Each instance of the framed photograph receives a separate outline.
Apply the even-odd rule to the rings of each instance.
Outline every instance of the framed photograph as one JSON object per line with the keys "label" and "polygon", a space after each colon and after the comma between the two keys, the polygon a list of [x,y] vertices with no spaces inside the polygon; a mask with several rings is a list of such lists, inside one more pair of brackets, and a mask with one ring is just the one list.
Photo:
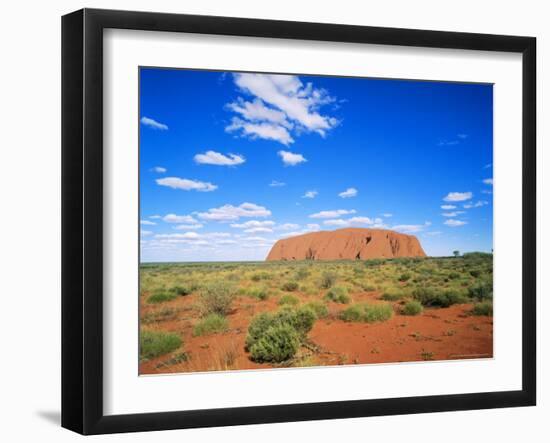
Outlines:
{"label": "framed photograph", "polygon": [[94,434],[536,405],[536,236],[535,77],[536,43],[535,38],[232,18],[84,9],[62,17],[62,157],[63,163],[62,426],[83,434]]}

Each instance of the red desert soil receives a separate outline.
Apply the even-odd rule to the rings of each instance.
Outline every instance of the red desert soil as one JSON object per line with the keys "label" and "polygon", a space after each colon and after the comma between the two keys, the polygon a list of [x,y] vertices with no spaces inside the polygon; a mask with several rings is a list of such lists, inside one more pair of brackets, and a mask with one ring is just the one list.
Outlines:
{"label": "red desert soil", "polygon": [[388,230],[380,229],[346,228],[333,231],[322,231],[309,233],[279,240],[273,246],[267,257],[267,261],[282,260],[301,260],[305,259],[322,260],[357,259],[365,260],[376,258],[415,257],[425,257],[426,255],[419,242],[415,236],[403,234]]}
{"label": "red desert soil", "polygon": [[[379,323],[347,323],[337,319],[337,313],[348,306],[330,302],[329,307],[330,313],[329,318],[318,320],[309,334],[310,344],[299,351],[304,365],[328,365],[382,363],[406,361],[435,360],[478,358],[492,358],[493,352],[492,317],[467,315],[473,306],[469,304],[456,305],[448,308],[426,308],[422,314],[412,317],[399,314],[399,302],[394,302],[395,314],[390,320]],[[275,298],[264,301],[257,301],[244,296],[235,300],[233,312],[228,315],[229,327],[228,332],[193,338],[193,326],[198,321],[194,306],[196,302],[194,294],[163,304],[177,310],[174,318],[158,323],[159,329],[179,333],[183,340],[182,349],[174,353],[162,356],[140,364],[140,374],[148,374],[235,369],[258,369],[274,367],[268,364],[258,364],[250,361],[244,347],[248,326],[254,314],[265,311],[273,311],[280,308]],[[354,296],[354,302],[364,302],[379,303],[379,292],[365,292]],[[169,359],[184,350],[190,358],[187,362],[175,363]],[[141,316],[160,308],[141,302]],[[319,299],[319,296],[308,296],[295,293],[304,302]]]}

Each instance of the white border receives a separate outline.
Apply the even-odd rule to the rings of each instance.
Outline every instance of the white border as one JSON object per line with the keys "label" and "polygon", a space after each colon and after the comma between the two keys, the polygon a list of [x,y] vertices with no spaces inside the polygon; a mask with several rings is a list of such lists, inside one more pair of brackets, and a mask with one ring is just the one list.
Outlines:
{"label": "white border", "polygon": [[[105,30],[104,35],[104,387],[104,414],[117,414],[260,405],[510,390],[521,390],[521,202],[521,97],[521,55],[475,51],[429,49],[267,39],[119,30]],[[443,362],[348,366],[341,367],[184,374],[170,376],[138,377],[138,178],[138,66],[159,66],[208,69],[298,73],[481,82],[494,83],[494,172],[496,191],[494,195],[495,292],[494,359]],[[500,170],[506,175],[499,181]]]}

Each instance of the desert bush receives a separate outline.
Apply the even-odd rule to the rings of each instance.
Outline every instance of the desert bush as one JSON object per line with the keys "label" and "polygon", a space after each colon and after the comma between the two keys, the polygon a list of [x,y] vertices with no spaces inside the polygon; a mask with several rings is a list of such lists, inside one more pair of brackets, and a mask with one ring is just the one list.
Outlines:
{"label": "desert bush", "polygon": [[269,297],[269,293],[266,287],[254,287],[252,288],[251,288],[246,291],[247,295],[260,300],[267,300]]}
{"label": "desert bush", "polygon": [[260,338],[250,348],[251,360],[258,362],[282,362],[290,359],[295,355],[300,345],[300,339],[296,330],[291,325],[282,323],[270,326]]}
{"label": "desert bush", "polygon": [[325,298],[327,300],[332,301],[337,303],[346,304],[350,302],[350,297],[349,297],[347,288],[342,286],[333,287],[326,293]]}
{"label": "desert bush", "polygon": [[409,273],[404,273],[400,275],[398,279],[400,282],[404,282],[408,281],[411,277],[411,274]]}
{"label": "desert bush", "polygon": [[204,286],[199,294],[199,303],[201,312],[203,316],[210,314],[218,314],[224,316],[230,312],[232,303],[236,292],[235,287],[222,281],[214,281],[204,285]]}
{"label": "desert bush", "polygon": [[173,319],[176,315],[176,309],[168,307],[164,307],[157,311],[150,312],[145,314],[141,317],[141,322],[144,324],[148,324],[160,322]]}
{"label": "desert bush", "polygon": [[272,278],[271,274],[267,272],[260,272],[256,273],[251,276],[251,280],[257,282],[263,280],[268,280]]}
{"label": "desert bush", "polygon": [[292,292],[297,290],[298,288],[298,283],[294,281],[289,281],[282,284],[281,289],[288,292]]}
{"label": "desert bush", "polygon": [[[306,307],[302,307],[297,309],[288,308],[282,309],[275,313],[262,313],[255,316],[250,323],[246,340],[246,348],[251,352],[251,358],[255,361],[276,361],[278,362],[286,360],[294,355],[300,344],[305,338],[312,327],[317,317],[313,309]],[[297,338],[296,346],[292,345]]]}
{"label": "desert bush", "polygon": [[393,310],[390,304],[357,304],[349,307],[340,313],[340,319],[347,322],[365,322],[369,323],[385,321],[392,317]]}
{"label": "desert bush", "polygon": [[473,298],[475,298],[480,301],[488,300],[492,299],[493,295],[493,288],[492,281],[487,280],[485,281],[480,281],[469,287],[468,290],[469,295]]}
{"label": "desert bush", "polygon": [[311,274],[309,270],[304,268],[299,268],[296,272],[295,276],[296,280],[300,281],[305,279]]}
{"label": "desert bush", "polygon": [[471,311],[473,315],[482,316],[493,316],[493,305],[491,301],[486,301],[484,302],[476,303]]}
{"label": "desert bush", "polygon": [[470,275],[475,278],[481,277],[480,276],[482,272],[478,269],[472,269],[474,270],[470,270]]}
{"label": "desert bush", "polygon": [[331,271],[326,271],[322,273],[320,283],[320,287],[323,289],[327,289],[331,288],[336,282],[337,278],[337,274]]}
{"label": "desert bush", "polygon": [[142,330],[140,334],[140,360],[148,360],[173,351],[181,346],[182,341],[178,334],[173,333]]}
{"label": "desert bush", "polygon": [[394,301],[401,300],[403,297],[403,293],[401,290],[394,288],[387,288],[381,296],[380,299],[387,301]]}
{"label": "desert bush", "polygon": [[465,303],[469,300],[466,295],[456,290],[445,290],[445,291],[431,287],[422,287],[413,290],[413,297],[423,305],[426,306],[431,306],[448,307],[454,304]]}
{"label": "desert bush", "polygon": [[421,303],[415,300],[414,300],[406,302],[403,306],[401,310],[402,315],[414,316],[419,314],[423,311],[423,307]]}
{"label": "desert bush", "polygon": [[317,318],[325,318],[328,316],[329,312],[327,306],[323,303],[319,301],[313,301],[308,303],[304,306],[311,309],[315,314]]}
{"label": "desert bush", "polygon": [[213,314],[208,315],[199,321],[195,326],[193,330],[193,336],[201,336],[226,331],[228,328],[228,323],[225,317],[219,314]]}
{"label": "desert bush", "polygon": [[299,299],[295,296],[290,294],[285,294],[280,297],[279,301],[279,305],[289,305],[294,306],[298,304],[299,303]]}
{"label": "desert bush", "polygon": [[168,301],[170,301],[176,298],[178,296],[173,292],[171,292],[159,290],[159,291],[154,292],[147,300],[148,303],[153,304],[160,303]]}
{"label": "desert bush", "polygon": [[185,296],[191,294],[192,290],[190,287],[186,286],[180,286],[178,285],[171,288],[170,287],[170,292],[172,292],[176,294],[178,296]]}

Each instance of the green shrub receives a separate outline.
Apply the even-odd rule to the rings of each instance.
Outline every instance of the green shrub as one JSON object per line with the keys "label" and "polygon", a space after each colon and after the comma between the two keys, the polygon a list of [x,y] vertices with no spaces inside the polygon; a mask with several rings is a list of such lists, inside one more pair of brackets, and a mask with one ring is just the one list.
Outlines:
{"label": "green shrub", "polygon": [[317,318],[326,318],[330,312],[325,304],[319,301],[313,301],[308,303],[304,306],[311,309],[315,314]]}
{"label": "green shrub", "polygon": [[[294,355],[300,344],[305,338],[312,327],[317,317],[312,308],[306,306],[297,309],[285,308],[275,313],[262,313],[255,316],[250,323],[246,340],[246,349],[250,351],[251,357],[254,361],[274,361],[278,362],[286,360]],[[294,345],[294,339],[298,339],[295,347]]]}
{"label": "green shrub", "polygon": [[411,301],[406,302],[404,306],[402,307],[401,312],[403,315],[414,316],[419,314],[423,311],[423,307],[421,303],[415,300]]}
{"label": "green shrub", "polygon": [[321,276],[320,287],[323,289],[328,289],[332,287],[335,283],[337,279],[337,277],[335,273],[330,271],[324,271]]}
{"label": "green shrub", "polygon": [[391,305],[387,304],[365,304],[364,307],[364,321],[368,322],[368,323],[385,321],[391,318],[393,314],[393,309]]}
{"label": "green shrub", "polygon": [[298,283],[294,281],[289,281],[282,284],[281,289],[288,292],[292,292],[297,290],[298,288]]}
{"label": "green shrub", "polygon": [[256,298],[263,301],[268,299],[269,297],[269,293],[266,287],[255,287],[251,288],[246,291],[247,295],[252,296],[250,297]]}
{"label": "green shrub", "polygon": [[304,268],[301,268],[296,271],[296,275],[295,276],[296,280],[300,281],[305,279],[310,275],[310,271],[309,270]]}
{"label": "green shrub", "polygon": [[472,286],[468,288],[468,292],[471,297],[475,298],[480,301],[488,300],[492,299],[493,295],[493,288],[492,281],[479,281]]}
{"label": "green shrub", "polygon": [[401,300],[403,297],[403,292],[399,290],[394,288],[390,288],[390,289],[385,290],[381,297],[379,297],[383,300],[388,301],[394,301]]}
{"label": "green shrub", "polygon": [[170,301],[176,298],[177,296],[174,292],[158,291],[154,293],[147,299],[147,303],[153,304],[160,303],[168,301]]}
{"label": "green shrub", "polygon": [[400,282],[404,282],[408,281],[411,277],[411,274],[409,273],[404,273],[400,275],[398,279]]}
{"label": "green shrub", "polygon": [[251,276],[251,280],[257,282],[263,280],[268,280],[272,278],[271,274],[267,272],[258,272],[260,273],[256,273]]}
{"label": "green shrub", "polygon": [[350,302],[350,298],[348,294],[348,291],[346,287],[339,286],[335,286],[330,289],[325,296],[326,300],[332,301],[337,303],[346,304]]}
{"label": "green shrub", "polygon": [[300,339],[296,330],[291,325],[282,323],[270,326],[260,338],[250,348],[251,360],[258,362],[282,362],[290,359],[295,355],[300,345]]}
{"label": "green shrub", "polygon": [[482,316],[493,316],[493,306],[492,302],[488,301],[477,303],[473,306],[472,313],[473,315]]}
{"label": "green shrub", "polygon": [[142,330],[140,334],[140,360],[148,360],[173,351],[181,346],[182,341],[178,334],[173,333]]}
{"label": "green shrub", "polygon": [[426,306],[431,306],[448,307],[454,304],[465,303],[469,300],[466,295],[455,290],[448,290],[442,291],[442,290],[430,287],[423,287],[413,290],[413,297],[423,305]]}
{"label": "green shrub", "polygon": [[294,306],[298,304],[299,303],[299,299],[295,296],[290,294],[285,294],[280,297],[279,301],[279,305],[289,305]]}
{"label": "green shrub", "polygon": [[357,304],[349,307],[340,313],[340,317],[343,321],[350,322],[366,322],[370,323],[382,321],[385,321],[391,318],[393,314],[392,306],[388,304]]}
{"label": "green shrub", "polygon": [[232,303],[236,292],[235,287],[223,281],[215,281],[205,285],[199,294],[199,303],[201,312],[203,316],[210,314],[218,314],[224,316],[230,312]]}
{"label": "green shrub", "polygon": [[475,269],[470,271],[470,275],[475,278],[476,278],[480,277],[481,273],[481,271],[477,269]]}
{"label": "green shrub", "polygon": [[228,328],[228,323],[225,317],[218,314],[209,314],[197,323],[194,328],[193,333],[194,336],[200,336],[207,335],[219,332],[225,332]]}

